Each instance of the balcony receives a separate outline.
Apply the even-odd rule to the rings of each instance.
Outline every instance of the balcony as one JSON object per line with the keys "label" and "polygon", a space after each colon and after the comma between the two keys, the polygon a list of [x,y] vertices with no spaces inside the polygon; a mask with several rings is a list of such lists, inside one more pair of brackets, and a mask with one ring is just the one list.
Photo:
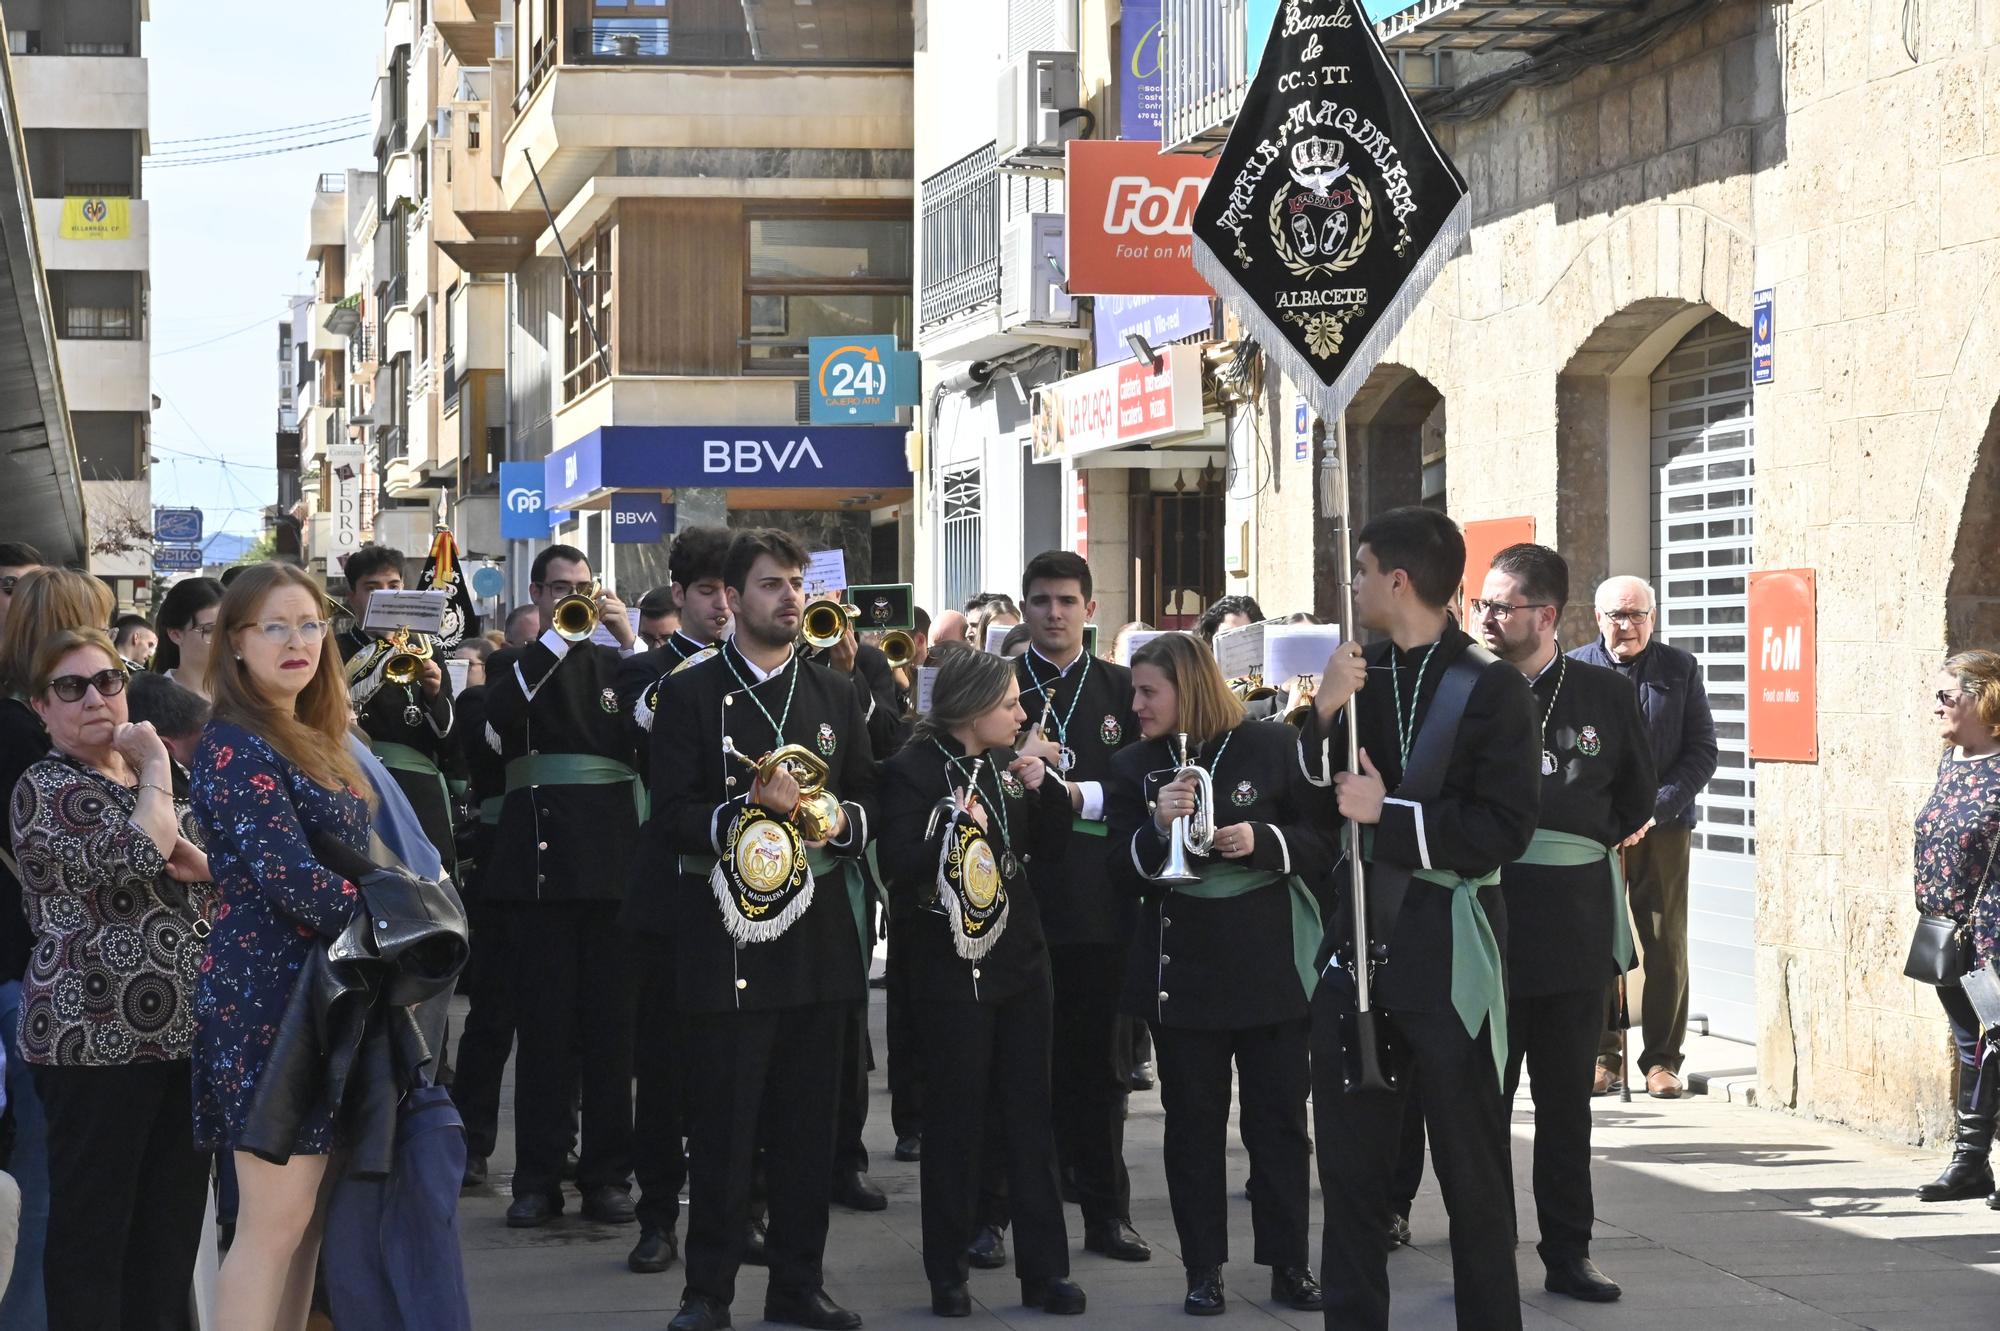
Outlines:
{"label": "balcony", "polygon": [[920,192],[920,285],[918,304],[917,341],[920,348],[940,330],[983,310],[997,313],[1001,295],[1001,210],[996,145],[989,144],[923,181]]}
{"label": "balcony", "polygon": [[[61,234],[66,201],[61,198],[36,198],[34,204],[46,268],[54,270],[113,271],[147,271],[150,266],[150,206],[145,200],[132,200],[124,205],[129,222],[125,235],[109,238],[67,239]],[[78,198],[116,198],[120,195],[74,187]]]}
{"label": "balcony", "polygon": [[347,217],[346,177],[344,173],[325,173],[320,176],[309,213],[307,261],[323,261],[331,251],[344,250],[348,240]]}
{"label": "balcony", "polygon": [[495,27],[508,7],[504,0],[433,0],[432,19],[440,37],[462,66],[471,68],[488,66],[495,52]]}
{"label": "balcony", "polygon": [[[1162,42],[1163,136],[1166,150],[1211,151],[1225,140],[1246,95],[1249,81],[1251,37],[1247,30],[1249,0],[1166,0],[1161,20],[1168,39]],[[1267,34],[1259,33],[1254,40],[1262,42]]]}
{"label": "balcony", "polygon": [[315,302],[310,317],[311,326],[309,348],[310,354],[315,357],[345,355],[348,349],[349,337],[329,325],[336,325],[335,315],[341,303],[331,302]]}
{"label": "balcony", "polygon": [[45,56],[13,60],[12,74],[22,126],[88,129],[146,130],[148,126],[149,64],[143,59],[111,59],[89,56]]}
{"label": "balcony", "polygon": [[409,305],[409,281],[407,273],[398,273],[378,284],[377,292],[379,307],[386,312]]}

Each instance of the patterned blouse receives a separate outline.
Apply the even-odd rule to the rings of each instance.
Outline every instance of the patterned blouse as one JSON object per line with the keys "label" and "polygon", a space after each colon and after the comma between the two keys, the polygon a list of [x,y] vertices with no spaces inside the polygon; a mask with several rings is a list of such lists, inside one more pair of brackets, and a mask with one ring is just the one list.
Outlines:
{"label": "patterned blouse", "polygon": [[[56,752],[30,767],[12,792],[12,839],[23,885],[23,907],[36,940],[24,981],[18,1037],[25,1061],[56,1066],[107,1066],[189,1058],[195,1031],[191,994],[202,959],[216,892],[211,884],[168,883],[162,895],[166,860],[147,833],[131,820],[137,793],[69,755]],[[203,842],[184,797],[175,797],[180,834],[198,846]]]}
{"label": "patterned blouse", "polygon": [[1918,908],[1925,914],[1945,916],[1971,924],[1976,967],[2000,960],[2000,861],[1986,871],[2000,833],[2000,754],[1961,760],[1953,749],[1946,752],[1940,765],[1936,787],[1916,819],[1915,883]]}

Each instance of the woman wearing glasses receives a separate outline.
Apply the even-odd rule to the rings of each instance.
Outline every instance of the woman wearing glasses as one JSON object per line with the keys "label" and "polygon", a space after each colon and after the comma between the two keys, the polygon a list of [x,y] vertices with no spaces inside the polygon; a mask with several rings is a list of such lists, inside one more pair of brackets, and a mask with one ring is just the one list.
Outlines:
{"label": "woman wearing glasses", "polygon": [[207,677],[219,609],[224,593],[223,585],[213,578],[193,577],[177,582],[165,595],[157,618],[158,642],[151,668],[203,697],[210,698]]}
{"label": "woman wearing glasses", "polygon": [[190,1115],[191,992],[204,951],[214,893],[183,789],[176,792],[168,750],[150,725],[128,722],[125,670],[109,637],[93,628],[58,631],[39,645],[28,686],[29,701],[48,731],[52,751],[28,769],[12,794],[12,844],[20,868],[26,917],[35,939],[24,985],[18,1038],[46,1112],[51,1205],[44,1267],[49,1326],[60,1328],[178,1327],[196,1258],[209,1172],[208,1154],[195,1147]]}
{"label": "woman wearing glasses", "polygon": [[221,897],[197,992],[193,1107],[197,1142],[232,1152],[240,1193],[238,1228],[218,1284],[218,1325],[228,1331],[296,1331],[306,1325],[323,1216],[320,1204],[334,1133],[324,1114],[305,1123],[289,1159],[278,1163],[236,1149],[276,1029],[308,952],[346,925],[358,902],[356,887],[317,863],[308,838],[323,832],[366,854],[371,820],[367,779],[346,745],[351,716],[343,669],[329,644],[321,594],[303,570],[263,563],[237,577],[220,604],[211,669],[214,718],[203,737],[193,776],[194,803]]}
{"label": "woman wearing glasses", "polygon": [[[1915,890],[1920,914],[1954,919],[1970,942],[1972,969],[2000,961],[2000,881],[1994,861],[2000,846],[2000,653],[1975,649],[1950,658],[1934,681],[1939,736],[1946,743],[1933,793],[1917,817],[1915,828]],[[1941,1202],[1986,1196],[1989,1207],[2000,1210],[1990,1158],[2000,1097],[2000,1046],[1990,1039],[1982,1052],[1979,1021],[1965,992],[1954,983],[1936,989],[1950,1023],[1959,1060],[1954,1155],[1941,1176],[1918,1190],[1922,1202]]]}

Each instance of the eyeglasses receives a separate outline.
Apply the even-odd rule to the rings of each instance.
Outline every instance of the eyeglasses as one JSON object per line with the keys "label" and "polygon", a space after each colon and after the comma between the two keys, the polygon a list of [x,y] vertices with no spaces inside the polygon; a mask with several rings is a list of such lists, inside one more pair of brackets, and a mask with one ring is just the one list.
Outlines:
{"label": "eyeglasses", "polygon": [[547,582],[541,585],[551,596],[560,599],[575,595],[589,597],[594,595],[598,586],[592,579],[580,582],[556,581]]}
{"label": "eyeglasses", "polygon": [[66,675],[53,678],[49,683],[49,688],[59,700],[68,703],[75,703],[83,699],[87,690],[94,687],[102,699],[112,697],[124,692],[128,679],[127,673],[121,668],[108,668],[88,676],[78,675]]}
{"label": "eyeglasses", "polygon": [[1548,608],[1551,603],[1530,603],[1518,605],[1497,601],[1475,598],[1467,603],[1472,614],[1479,619],[1490,617],[1498,621],[1505,621],[1519,611],[1540,608]]}
{"label": "eyeglasses", "polygon": [[1946,709],[1953,709],[1966,698],[1963,690],[1941,690],[1936,692],[1934,696],[1939,706]]}
{"label": "eyeglasses", "polygon": [[1601,617],[1622,628],[1631,627],[1650,618],[1653,612],[1645,610],[1616,610],[1612,611],[1598,611]]}
{"label": "eyeglasses", "polygon": [[315,644],[321,641],[329,627],[328,620],[309,620],[294,624],[274,620],[263,622],[254,626],[269,644],[281,647],[289,644],[295,634],[306,644]]}
{"label": "eyeglasses", "polygon": [[204,639],[211,639],[219,626],[216,621],[211,621],[205,624],[191,624],[187,626],[187,630],[196,633]]}
{"label": "eyeglasses", "polygon": [[21,575],[0,575],[0,595],[11,596],[20,580]]}

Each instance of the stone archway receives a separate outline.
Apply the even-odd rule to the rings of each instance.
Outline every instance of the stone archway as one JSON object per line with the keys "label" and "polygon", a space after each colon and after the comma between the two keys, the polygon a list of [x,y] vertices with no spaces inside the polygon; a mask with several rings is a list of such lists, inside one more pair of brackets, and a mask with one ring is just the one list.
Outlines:
{"label": "stone archway", "polygon": [[[1377,366],[1345,412],[1349,459],[1352,518],[1356,531],[1373,515],[1399,506],[1425,504],[1443,508],[1447,413],[1444,395],[1429,379],[1405,365],[1385,361]],[[1320,539],[1316,542],[1315,611],[1324,616],[1333,614],[1338,594],[1338,552],[1334,545],[1336,515],[1322,510],[1316,495],[1315,512]]]}
{"label": "stone archway", "polygon": [[1968,486],[1946,591],[1946,650],[1953,652],[1974,648],[2000,648],[2000,404],[1996,404],[1981,442]]}

